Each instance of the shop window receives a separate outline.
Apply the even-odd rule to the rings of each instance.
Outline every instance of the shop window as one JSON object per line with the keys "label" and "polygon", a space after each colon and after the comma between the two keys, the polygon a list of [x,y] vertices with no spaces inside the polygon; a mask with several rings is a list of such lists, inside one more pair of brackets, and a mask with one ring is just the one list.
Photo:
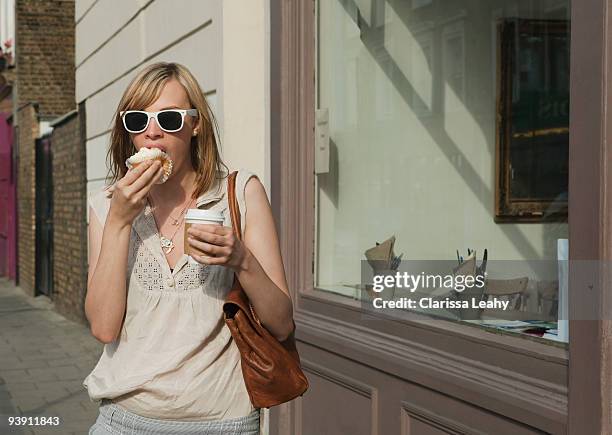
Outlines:
{"label": "shop window", "polygon": [[[567,306],[567,211],[569,40],[569,0],[507,0],[502,2],[457,0],[396,1],[370,0],[320,0],[316,2],[316,100],[314,205],[315,209],[314,292],[323,297],[365,308],[374,289],[363,267],[379,268],[382,273],[409,268],[416,275],[423,273],[482,275],[486,272],[486,288],[460,294],[441,285],[422,294],[441,300],[506,300],[507,308],[449,308],[413,310],[437,318],[496,328],[563,341]],[[388,288],[379,295],[395,301],[411,295],[405,288]]]}

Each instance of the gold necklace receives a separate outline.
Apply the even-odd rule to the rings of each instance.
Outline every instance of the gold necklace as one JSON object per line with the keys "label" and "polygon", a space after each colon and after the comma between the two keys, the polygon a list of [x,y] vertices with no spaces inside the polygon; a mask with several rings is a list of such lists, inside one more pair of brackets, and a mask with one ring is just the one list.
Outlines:
{"label": "gold necklace", "polygon": [[[158,233],[160,240],[160,244],[165,253],[165,254],[169,254],[175,246],[173,240],[181,226],[177,226],[173,234],[170,239],[169,239],[162,235],[160,230]],[[188,204],[181,212],[182,216],[179,222],[176,218],[174,223],[173,221],[173,225],[178,225],[183,222],[185,217],[185,213],[188,208],[193,202],[195,199],[194,197]],[[150,197],[148,201],[152,202]],[[156,207],[152,207],[153,210]]]}
{"label": "gold necklace", "polygon": [[[180,221],[180,220],[175,218],[171,215],[169,216],[172,220],[172,225],[179,225]],[[183,214],[186,210],[186,209],[189,205],[183,209],[179,215]]]}

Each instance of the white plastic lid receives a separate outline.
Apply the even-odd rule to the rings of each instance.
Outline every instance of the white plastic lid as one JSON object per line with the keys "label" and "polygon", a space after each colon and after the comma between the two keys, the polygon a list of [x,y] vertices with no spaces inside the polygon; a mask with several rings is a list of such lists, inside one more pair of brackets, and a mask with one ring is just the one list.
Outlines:
{"label": "white plastic lid", "polygon": [[186,221],[211,221],[223,223],[224,222],[224,218],[223,214],[219,212],[202,209],[196,209],[188,209],[185,218]]}

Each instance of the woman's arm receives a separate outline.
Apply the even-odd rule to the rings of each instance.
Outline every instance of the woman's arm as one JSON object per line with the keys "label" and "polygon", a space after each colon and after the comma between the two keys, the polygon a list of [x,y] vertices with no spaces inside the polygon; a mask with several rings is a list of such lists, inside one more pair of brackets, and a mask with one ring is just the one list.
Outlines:
{"label": "woman's arm", "polygon": [[231,227],[206,224],[195,224],[190,227],[188,241],[199,255],[193,252],[192,257],[201,264],[220,265],[233,269],[258,316],[260,321],[273,336],[280,341],[284,341],[293,331],[293,311],[283,266],[277,234],[270,205],[263,186],[257,178],[253,177],[246,182],[245,191],[246,212],[245,219],[245,233],[242,241],[237,240]]}
{"label": "woman's arm", "polygon": [[123,225],[111,219],[107,220],[104,228],[90,206],[89,241],[89,263],[87,292],[85,302],[85,312],[91,328],[92,335],[103,343],[109,343],[115,340],[120,330],[124,317],[126,305],[126,267],[131,226]]}
{"label": "woman's arm", "polygon": [[132,223],[136,217],[144,208],[146,201],[146,196],[154,183],[162,175],[162,168],[159,161],[148,161],[129,171],[115,186],[109,210],[102,229],[102,224],[90,208],[89,238],[90,242],[88,284],[85,305],[85,311],[93,336],[103,343],[109,343],[115,340],[119,334],[124,320],[127,301],[126,277],[127,273],[127,260]]}
{"label": "woman's arm", "polygon": [[264,187],[256,177],[252,177],[247,183],[245,189],[246,214],[245,230],[243,241],[246,248],[244,257],[240,267],[237,272],[238,279],[251,302],[262,324],[280,341],[284,341],[293,331],[293,311],[291,298],[288,289],[277,233],[271,208]]}

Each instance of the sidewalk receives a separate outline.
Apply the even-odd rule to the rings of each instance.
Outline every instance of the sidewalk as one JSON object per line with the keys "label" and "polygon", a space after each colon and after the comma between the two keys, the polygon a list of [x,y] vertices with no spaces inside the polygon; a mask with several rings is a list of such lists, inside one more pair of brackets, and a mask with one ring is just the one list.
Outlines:
{"label": "sidewalk", "polygon": [[[44,296],[31,298],[5,278],[0,279],[0,434],[86,434],[98,416],[98,404],[90,401],[82,382],[96,364],[104,345],[96,340],[85,326],[68,320],[54,311],[50,300]],[[28,425],[17,428],[8,425],[8,416],[32,416],[59,417],[59,426]],[[32,418],[32,425],[37,422]]]}

